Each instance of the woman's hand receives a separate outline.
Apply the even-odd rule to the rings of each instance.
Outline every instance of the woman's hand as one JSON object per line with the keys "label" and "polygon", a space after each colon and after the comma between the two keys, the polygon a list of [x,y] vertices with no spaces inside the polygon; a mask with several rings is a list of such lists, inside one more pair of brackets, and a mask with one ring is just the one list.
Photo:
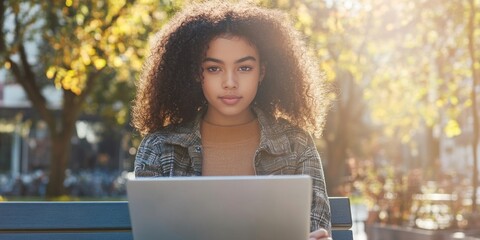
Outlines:
{"label": "woman's hand", "polygon": [[322,228],[319,229],[310,233],[309,238],[308,240],[332,240],[332,239],[329,235],[328,231]]}

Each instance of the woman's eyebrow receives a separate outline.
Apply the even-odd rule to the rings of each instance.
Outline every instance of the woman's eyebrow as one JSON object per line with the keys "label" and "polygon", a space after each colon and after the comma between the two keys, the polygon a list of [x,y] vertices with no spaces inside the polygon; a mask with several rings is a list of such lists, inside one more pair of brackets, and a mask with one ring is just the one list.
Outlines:
{"label": "woman's eyebrow", "polygon": [[[255,57],[251,56],[247,56],[242,58],[241,58],[235,61],[235,63],[239,63],[244,62],[249,60],[256,61],[257,61]],[[225,63],[222,60],[210,57],[207,57],[202,61],[205,62],[209,61],[217,63],[222,63],[220,64]]]}
{"label": "woman's eyebrow", "polygon": [[205,62],[209,61],[219,63],[223,63],[223,61],[219,59],[208,57],[207,57],[202,61]]}
{"label": "woman's eyebrow", "polygon": [[256,58],[252,56],[247,56],[242,58],[241,58],[236,61],[235,62],[235,63],[239,63],[244,62],[249,60],[256,61]]}

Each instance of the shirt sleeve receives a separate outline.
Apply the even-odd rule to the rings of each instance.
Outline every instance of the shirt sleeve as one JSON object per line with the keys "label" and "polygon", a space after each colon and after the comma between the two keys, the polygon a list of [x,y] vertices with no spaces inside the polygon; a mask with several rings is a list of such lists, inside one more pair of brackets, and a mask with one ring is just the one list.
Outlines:
{"label": "shirt sleeve", "polygon": [[142,141],[137,151],[135,159],[134,167],[135,177],[149,177],[162,176],[162,167],[159,161],[160,157],[161,150],[160,149],[160,145],[157,138],[153,135],[147,135]]}
{"label": "shirt sleeve", "polygon": [[305,150],[299,157],[297,172],[300,174],[310,175],[312,178],[312,183],[313,191],[312,195],[311,218],[311,231],[314,231],[322,227],[331,233],[331,215],[323,169],[319,155],[312,137],[308,136]]}

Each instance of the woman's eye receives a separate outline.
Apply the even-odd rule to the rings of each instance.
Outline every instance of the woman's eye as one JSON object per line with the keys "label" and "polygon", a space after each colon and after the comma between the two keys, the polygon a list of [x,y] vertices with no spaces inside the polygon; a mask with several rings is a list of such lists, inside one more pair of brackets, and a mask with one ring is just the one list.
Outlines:
{"label": "woman's eye", "polygon": [[216,72],[220,71],[220,68],[218,67],[208,67],[207,70],[209,72]]}
{"label": "woman's eye", "polygon": [[252,69],[252,67],[247,66],[243,66],[238,69],[241,71],[251,71]]}

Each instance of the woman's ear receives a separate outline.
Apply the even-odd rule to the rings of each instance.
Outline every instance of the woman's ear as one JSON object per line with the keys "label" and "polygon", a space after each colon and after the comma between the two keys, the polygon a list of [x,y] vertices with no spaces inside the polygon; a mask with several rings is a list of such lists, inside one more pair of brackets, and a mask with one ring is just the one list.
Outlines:
{"label": "woman's ear", "polygon": [[263,80],[265,75],[266,68],[265,64],[261,64],[260,70],[259,83],[260,85]]}
{"label": "woman's ear", "polygon": [[203,68],[202,68],[199,75],[195,77],[195,81],[199,83],[203,86],[204,81],[202,80],[204,80],[203,77]]}

